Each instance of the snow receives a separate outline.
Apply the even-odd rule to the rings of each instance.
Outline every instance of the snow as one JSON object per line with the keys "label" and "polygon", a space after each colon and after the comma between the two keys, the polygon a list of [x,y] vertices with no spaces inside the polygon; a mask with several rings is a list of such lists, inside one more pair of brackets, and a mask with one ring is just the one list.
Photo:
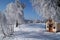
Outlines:
{"label": "snow", "polygon": [[[46,32],[45,28],[45,24],[41,23],[42,24],[38,23],[40,24],[24,24],[17,26],[19,27],[14,27],[14,34],[8,37],[3,38],[3,40],[59,40],[60,38],[60,32],[56,33],[54,33]],[[0,36],[0,38],[1,38],[1,37]]]}

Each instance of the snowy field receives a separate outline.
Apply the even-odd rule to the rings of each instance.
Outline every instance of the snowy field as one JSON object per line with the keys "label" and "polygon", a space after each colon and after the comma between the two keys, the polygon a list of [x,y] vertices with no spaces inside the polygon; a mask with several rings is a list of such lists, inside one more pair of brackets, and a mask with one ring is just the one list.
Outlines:
{"label": "snowy field", "polygon": [[16,28],[15,26],[14,29],[14,34],[8,37],[3,38],[3,36],[1,36],[3,34],[0,34],[0,39],[1,40],[60,40],[60,33],[58,32],[59,33],[54,33],[46,32],[45,28],[45,24],[41,23],[42,24],[26,24],[20,25]]}

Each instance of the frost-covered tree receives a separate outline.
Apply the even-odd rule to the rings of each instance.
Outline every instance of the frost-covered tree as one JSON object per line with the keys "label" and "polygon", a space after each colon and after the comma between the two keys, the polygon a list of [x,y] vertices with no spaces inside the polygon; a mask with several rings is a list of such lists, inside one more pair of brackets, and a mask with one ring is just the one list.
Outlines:
{"label": "frost-covered tree", "polygon": [[15,0],[14,4],[13,2],[12,2],[8,4],[5,11],[6,17],[8,21],[8,24],[16,24],[16,22],[17,20],[19,24],[23,24],[24,22],[24,15],[23,11],[24,9],[24,5],[19,2],[19,0]]}
{"label": "frost-covered tree", "polygon": [[23,24],[24,22],[24,13],[23,15],[24,4],[22,4],[18,1],[20,0],[16,0],[13,4],[13,2],[8,4],[6,8],[3,12],[4,13],[0,12],[0,25],[2,32],[5,36],[9,36],[9,35],[13,34],[14,30],[14,23],[15,25],[17,21],[19,24]]}
{"label": "frost-covered tree", "polygon": [[35,10],[38,14],[42,15],[42,17],[47,18],[47,19],[51,17],[52,18],[59,20],[60,20],[59,16],[60,18],[60,0],[31,0],[32,5]]}
{"label": "frost-covered tree", "polygon": [[0,12],[0,33],[1,33],[5,36],[7,36],[11,34],[13,34],[13,27],[12,26],[8,26],[7,24],[7,20],[5,14],[2,12]]}

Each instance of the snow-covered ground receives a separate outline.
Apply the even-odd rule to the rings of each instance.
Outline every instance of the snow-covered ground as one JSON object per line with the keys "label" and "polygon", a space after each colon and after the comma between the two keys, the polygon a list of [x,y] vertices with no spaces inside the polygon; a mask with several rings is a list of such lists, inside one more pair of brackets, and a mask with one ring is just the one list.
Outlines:
{"label": "snow-covered ground", "polygon": [[19,25],[18,27],[14,27],[14,34],[8,37],[3,38],[1,35],[0,39],[4,38],[2,39],[4,40],[60,40],[60,33],[58,32],[59,33],[54,33],[46,32],[45,28],[45,24],[41,23],[39,24],[27,24]]}

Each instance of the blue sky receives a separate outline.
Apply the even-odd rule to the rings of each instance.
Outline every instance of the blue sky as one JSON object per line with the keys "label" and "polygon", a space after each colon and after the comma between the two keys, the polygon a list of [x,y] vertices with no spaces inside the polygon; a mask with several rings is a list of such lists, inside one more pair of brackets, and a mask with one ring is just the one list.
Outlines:
{"label": "blue sky", "polygon": [[[36,19],[41,19],[41,17],[34,11],[30,2],[30,0],[21,0],[19,1],[25,4],[24,14],[24,18],[27,19],[33,20]],[[0,0],[0,11],[2,11],[6,8],[7,4],[8,4],[15,1],[16,0]]]}

